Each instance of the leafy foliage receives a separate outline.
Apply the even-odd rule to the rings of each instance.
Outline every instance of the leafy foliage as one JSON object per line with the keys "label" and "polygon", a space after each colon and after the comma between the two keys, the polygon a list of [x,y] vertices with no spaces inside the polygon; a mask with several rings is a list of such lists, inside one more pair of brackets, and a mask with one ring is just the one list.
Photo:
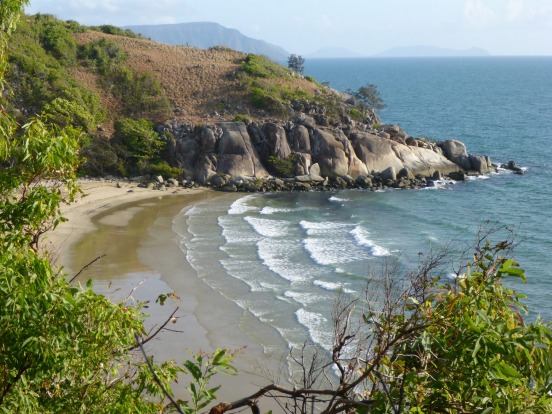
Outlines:
{"label": "leafy foliage", "polygon": [[72,125],[82,127],[87,131],[93,131],[104,115],[100,103],[98,95],[85,88],[73,79],[68,73],[66,68],[52,54],[47,52],[42,45],[40,39],[44,27],[65,27],[60,24],[46,23],[52,20],[44,18],[25,19],[20,22],[18,29],[12,39],[9,50],[9,69],[7,73],[8,101],[10,105],[9,111],[21,122],[26,122],[29,116],[36,115],[43,111],[49,113],[56,112],[55,108],[60,106],[60,102],[54,103],[54,100],[61,99],[78,112],[79,116],[64,116],[64,123],[75,121]]}
{"label": "leafy foliage", "polygon": [[304,70],[304,65],[305,61],[303,57],[300,55],[291,54],[288,58],[288,67],[292,70],[300,74],[303,74]]}
{"label": "leafy foliage", "polygon": [[[521,301],[525,297],[512,288],[515,279],[525,282],[525,273],[512,258],[513,239],[509,237],[495,244],[487,240],[488,233],[484,231],[474,247],[473,261],[455,270],[456,278],[451,282],[442,282],[438,275],[447,270],[450,251],[445,250],[428,255],[414,274],[398,278],[387,264],[380,275],[370,274],[366,299],[351,299],[344,294],[339,297],[334,310],[334,341],[329,358],[306,346],[290,355],[302,374],[292,390],[272,384],[243,399],[220,405],[220,413],[256,403],[264,395],[275,395],[287,412],[310,412],[313,403],[320,412],[397,413],[550,413],[552,409],[552,332],[550,324],[540,320],[530,323],[522,319],[527,310]],[[334,384],[328,384],[325,378],[337,376]]]}
{"label": "leafy foliage", "polygon": [[384,101],[379,92],[376,85],[372,84],[369,84],[362,86],[356,91],[347,90],[352,96],[360,102],[361,109],[370,108],[374,110],[380,110],[386,107]]}
{"label": "leafy foliage", "polygon": [[39,34],[40,41],[45,50],[48,52],[65,66],[72,66],[76,64],[77,50],[76,42],[72,35],[72,31],[68,25],[50,15],[43,15],[39,14],[35,16],[35,27]]}
{"label": "leafy foliage", "polygon": [[241,70],[254,78],[283,78],[290,77],[289,71],[266,57],[260,55],[248,54],[242,63]]}
{"label": "leafy foliage", "polygon": [[170,114],[170,104],[158,80],[150,73],[137,74],[121,64],[126,60],[126,53],[117,43],[106,39],[101,39],[82,46],[78,55],[83,59],[101,75],[101,83],[105,90],[121,101],[126,115],[134,117],[162,118]]}
{"label": "leafy foliage", "polygon": [[98,31],[100,32],[119,36],[133,38],[140,38],[143,36],[140,34],[138,34],[129,29],[124,29],[111,25],[102,25],[98,26],[93,26],[88,29]]}
{"label": "leafy foliage", "polygon": [[78,53],[79,58],[83,59],[87,65],[93,67],[98,73],[106,75],[110,73],[122,64],[127,58],[127,56],[123,49],[118,44],[111,40],[103,38],[96,41],[92,41],[80,47]]}
{"label": "leafy foliage", "polygon": [[144,119],[136,120],[129,118],[119,120],[115,124],[115,133],[114,137],[116,142],[120,143],[117,153],[118,157],[123,160],[124,164],[123,168],[125,173],[138,174],[148,173],[172,177],[178,177],[182,175],[182,170],[177,168],[172,168],[165,162],[161,160],[161,155],[166,146],[166,142],[161,137],[155,130],[152,122]]}
{"label": "leafy foliage", "polygon": [[288,158],[282,159],[271,155],[268,159],[269,168],[277,175],[283,177],[291,177],[295,175],[297,159],[296,154],[292,154],[287,157]]}
{"label": "leafy foliage", "polygon": [[[186,403],[185,413],[194,413],[215,397],[216,388],[209,388],[208,382],[216,372],[233,373],[231,365],[232,355],[219,349],[212,356],[199,356],[181,366],[168,362],[153,365],[149,359],[145,361],[132,351],[136,346],[136,337],[146,337],[141,306],[133,306],[124,302],[117,304],[93,292],[91,281],[84,286],[71,284],[60,270],[54,269],[40,245],[41,235],[63,221],[60,212],[61,203],[71,203],[79,192],[76,182],[79,142],[83,133],[69,124],[63,128],[56,124],[33,118],[21,128],[2,106],[0,110],[0,302],[0,411],[4,413],[56,413],[67,412],[110,413],[163,413],[176,409],[165,400],[172,393],[171,385],[183,373],[190,377],[191,403]],[[7,0],[0,3],[0,13],[2,29],[1,58],[4,64],[6,57],[6,41],[15,25],[24,1]],[[74,117],[68,102],[59,101],[48,111],[49,115]]]}

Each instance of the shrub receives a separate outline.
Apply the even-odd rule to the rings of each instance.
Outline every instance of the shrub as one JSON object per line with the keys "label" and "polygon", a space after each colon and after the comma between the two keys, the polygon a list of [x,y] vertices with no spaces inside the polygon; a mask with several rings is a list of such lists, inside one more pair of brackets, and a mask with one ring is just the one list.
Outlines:
{"label": "shrub", "polygon": [[242,63],[241,70],[253,77],[258,78],[275,78],[280,77],[289,78],[290,76],[289,72],[284,68],[266,57],[260,55],[248,54]]}
{"label": "shrub", "polygon": [[84,59],[87,65],[93,67],[99,74],[108,74],[125,61],[127,56],[123,49],[115,41],[103,38],[96,41],[92,41],[80,47],[78,54],[79,58]]}
{"label": "shrub", "polygon": [[272,171],[274,173],[282,177],[291,177],[295,175],[297,159],[296,154],[292,154],[284,159],[272,156],[268,158],[269,167]]}
{"label": "shrub", "polygon": [[249,121],[250,119],[247,115],[243,114],[236,114],[234,117],[234,121],[237,122],[243,122],[245,123]]}
{"label": "shrub", "polygon": [[132,38],[140,38],[143,36],[140,34],[138,34],[129,29],[123,29],[116,26],[105,24],[107,25],[102,25],[89,28],[93,30],[108,34]]}
{"label": "shrub", "polygon": [[176,167],[172,167],[165,161],[161,161],[156,163],[150,164],[147,168],[148,173],[156,176],[161,175],[164,179],[173,178],[178,179],[182,177],[185,171],[181,168]]}
{"label": "shrub", "polygon": [[115,138],[124,145],[129,152],[131,157],[136,161],[141,160],[147,162],[159,158],[161,151],[165,148],[165,143],[154,129],[152,122],[144,119],[135,120],[133,119],[123,119],[115,122]]}

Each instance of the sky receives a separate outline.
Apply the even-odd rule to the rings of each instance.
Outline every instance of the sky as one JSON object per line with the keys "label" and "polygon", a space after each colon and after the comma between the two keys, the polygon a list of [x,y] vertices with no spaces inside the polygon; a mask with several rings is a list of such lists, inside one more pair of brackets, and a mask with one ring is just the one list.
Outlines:
{"label": "sky", "polygon": [[31,0],[26,10],[27,14],[48,13],[64,20],[75,20],[84,25],[112,24],[117,26],[147,24],[163,24],[193,22],[214,22],[238,30],[247,36],[264,40],[282,47],[291,53],[307,55],[322,48],[333,47],[345,48],[360,55],[370,56],[394,47],[423,45],[462,50],[477,47],[484,49],[493,55],[552,55],[552,0],[305,0],[52,0]]}

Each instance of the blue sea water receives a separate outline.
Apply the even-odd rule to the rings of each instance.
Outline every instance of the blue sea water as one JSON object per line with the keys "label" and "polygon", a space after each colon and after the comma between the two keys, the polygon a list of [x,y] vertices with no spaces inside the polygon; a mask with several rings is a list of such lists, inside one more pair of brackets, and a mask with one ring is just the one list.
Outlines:
{"label": "blue sea water", "polygon": [[394,259],[405,269],[412,269],[428,250],[440,248],[453,239],[468,243],[474,241],[479,225],[489,221],[517,229],[519,242],[515,256],[527,273],[528,284],[516,283],[516,288],[527,294],[532,319],[539,315],[552,321],[552,176],[550,162],[552,155],[552,57],[520,58],[486,58],[349,59],[307,61],[305,72],[339,90],[355,89],[367,83],[376,84],[387,105],[379,114],[386,123],[397,123],[412,136],[423,136],[438,140],[454,138],[463,141],[471,153],[488,155],[497,163],[513,160],[527,169],[526,175],[515,175],[506,171],[435,189],[374,192],[349,190],[330,193],[228,194],[214,202],[201,203],[179,214],[174,221],[174,230],[179,234],[183,253],[204,282],[243,310],[244,316],[239,325],[244,332],[270,352],[276,337],[295,347],[310,339],[326,350],[330,346],[332,303],[340,291],[361,297],[370,270],[382,259]]}

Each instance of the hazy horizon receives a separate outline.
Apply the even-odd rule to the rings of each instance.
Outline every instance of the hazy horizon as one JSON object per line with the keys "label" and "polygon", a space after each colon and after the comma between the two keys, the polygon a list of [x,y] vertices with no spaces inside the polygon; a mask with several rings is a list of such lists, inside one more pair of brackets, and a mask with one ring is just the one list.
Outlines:
{"label": "hazy horizon", "polygon": [[344,0],[338,6],[334,2],[306,0],[299,2],[287,0],[261,2],[248,0],[238,2],[217,0],[160,0],[156,2],[141,0],[91,0],[85,3],[75,0],[33,0],[25,11],[30,14],[47,13],[64,20],[75,20],[84,25],[112,24],[117,26],[198,22],[213,22],[238,30],[246,36],[266,41],[282,47],[291,53],[309,55],[323,48],[344,48],[362,56],[373,56],[395,47],[424,46],[458,50],[466,50],[474,47],[483,49],[495,56],[552,56],[552,3],[548,0],[436,0],[390,0],[384,3],[358,0]]}

